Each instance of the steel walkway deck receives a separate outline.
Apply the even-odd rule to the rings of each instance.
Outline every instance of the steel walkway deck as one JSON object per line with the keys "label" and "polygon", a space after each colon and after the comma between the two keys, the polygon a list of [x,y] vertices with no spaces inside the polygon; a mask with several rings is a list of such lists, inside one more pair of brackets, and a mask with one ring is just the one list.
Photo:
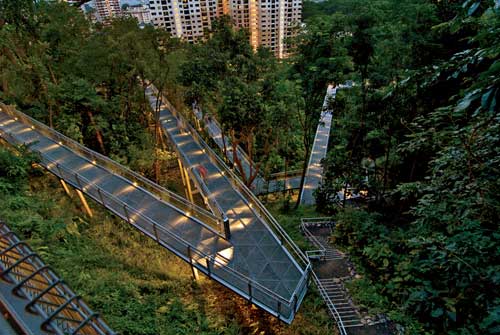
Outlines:
{"label": "steel walkway deck", "polygon": [[[191,167],[191,173],[202,193],[211,200],[221,213],[229,218],[233,251],[232,260],[228,265],[257,283],[259,287],[252,288],[253,300],[256,304],[281,318],[287,322],[291,321],[307,290],[307,278],[310,264],[307,258],[293,242],[255,196],[209,147],[186,121],[180,122],[181,115],[162,97],[162,103],[170,108],[161,109],[160,118],[165,133],[185,165]],[[151,87],[145,90],[153,110],[158,103]],[[208,172],[204,180],[196,171],[198,166],[203,166]],[[246,291],[246,283],[241,283],[240,290]],[[179,123],[184,124],[185,132],[179,129]],[[266,297],[266,290],[274,298]],[[257,291],[261,297],[256,297]]]}
{"label": "steel walkway deck", "polygon": [[316,132],[306,174],[301,197],[301,204],[308,205],[313,205],[315,201],[313,192],[317,189],[322,178],[323,169],[321,164],[321,160],[326,157],[332,120],[332,111],[328,109],[328,100],[331,98],[335,98],[336,94],[337,88],[329,84],[324,101],[322,114]]}

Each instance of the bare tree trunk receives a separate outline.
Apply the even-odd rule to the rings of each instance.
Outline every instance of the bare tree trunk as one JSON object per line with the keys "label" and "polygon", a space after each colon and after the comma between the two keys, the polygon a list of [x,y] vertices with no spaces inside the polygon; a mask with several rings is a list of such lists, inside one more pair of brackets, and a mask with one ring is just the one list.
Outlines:
{"label": "bare tree trunk", "polygon": [[294,208],[297,209],[299,206],[301,202],[302,192],[303,186],[304,188],[305,178],[306,174],[308,165],[308,158],[310,153],[310,149],[308,145],[306,148],[304,161],[301,176],[301,178],[299,190],[297,201]]}

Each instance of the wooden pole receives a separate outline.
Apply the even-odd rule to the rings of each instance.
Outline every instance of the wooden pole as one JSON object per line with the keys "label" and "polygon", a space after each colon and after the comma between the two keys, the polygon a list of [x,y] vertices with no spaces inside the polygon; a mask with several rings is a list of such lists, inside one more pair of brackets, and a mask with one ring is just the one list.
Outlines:
{"label": "wooden pole", "polygon": [[93,217],[93,214],[82,192],[78,189],[76,189],[76,191],[87,213],[89,217]]}

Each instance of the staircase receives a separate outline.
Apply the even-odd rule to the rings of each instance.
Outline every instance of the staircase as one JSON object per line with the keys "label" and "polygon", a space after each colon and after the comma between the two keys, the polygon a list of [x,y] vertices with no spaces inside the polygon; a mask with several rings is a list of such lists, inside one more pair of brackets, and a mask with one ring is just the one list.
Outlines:
{"label": "staircase", "polygon": [[[327,279],[319,279],[320,284],[322,285],[329,298],[328,304],[332,303],[337,311],[342,321],[345,328],[362,326],[364,325],[361,320],[361,318],[357,310],[353,305],[347,293],[345,288],[340,279],[334,278]],[[328,306],[330,310],[332,306]]]}

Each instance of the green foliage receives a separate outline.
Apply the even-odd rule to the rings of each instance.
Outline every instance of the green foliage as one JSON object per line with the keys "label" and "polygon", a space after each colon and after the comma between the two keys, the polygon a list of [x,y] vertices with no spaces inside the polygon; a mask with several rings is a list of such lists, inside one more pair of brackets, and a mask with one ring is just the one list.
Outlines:
{"label": "green foliage", "polygon": [[246,30],[232,28],[228,18],[224,17],[213,23],[209,40],[194,46],[188,52],[187,61],[182,64],[178,79],[185,87],[185,99],[189,106],[194,102],[201,106],[204,113],[217,118],[225,135],[229,138],[234,146],[240,145],[254,163],[249,172],[237,158],[236,166],[245,184],[250,185],[260,171],[265,175],[275,172],[280,172],[289,167],[288,157],[296,158],[297,154],[294,149],[298,142],[292,140],[300,136],[294,129],[299,125],[295,111],[300,108],[300,97],[295,83],[286,79],[286,68],[276,60],[270,51],[262,48],[256,51],[251,48]]}
{"label": "green foliage", "polygon": [[[407,333],[485,334],[498,332],[498,298],[490,293],[498,291],[499,253],[498,219],[500,214],[499,182],[499,159],[500,119],[497,102],[500,97],[499,38],[500,28],[499,7],[491,1],[465,1],[460,9],[456,5],[422,1],[413,7],[405,2],[400,6],[402,27],[390,28],[379,11],[382,2],[374,1],[370,6],[375,21],[362,25],[355,19],[353,36],[351,53],[359,76],[371,80],[358,88],[342,92],[337,98],[336,131],[332,139],[333,151],[324,163],[325,180],[317,195],[318,205],[322,210],[331,212],[337,210],[335,194],[344,185],[367,190],[371,199],[363,209],[339,209],[335,242],[347,249],[356,261],[363,274],[362,279],[353,283],[352,290],[358,302],[376,313],[384,312],[404,326]],[[392,36],[397,46],[399,37],[406,36],[407,48],[390,50],[380,36]],[[436,24],[431,33],[420,31],[424,21]],[[425,16],[409,23],[409,9]],[[429,57],[427,48],[438,51],[434,59]],[[374,45],[372,57],[366,57],[371,49],[367,45]],[[361,55],[355,55],[356,47],[360,49]],[[385,11],[392,11],[392,3]],[[453,52],[439,51],[446,48]]]}

